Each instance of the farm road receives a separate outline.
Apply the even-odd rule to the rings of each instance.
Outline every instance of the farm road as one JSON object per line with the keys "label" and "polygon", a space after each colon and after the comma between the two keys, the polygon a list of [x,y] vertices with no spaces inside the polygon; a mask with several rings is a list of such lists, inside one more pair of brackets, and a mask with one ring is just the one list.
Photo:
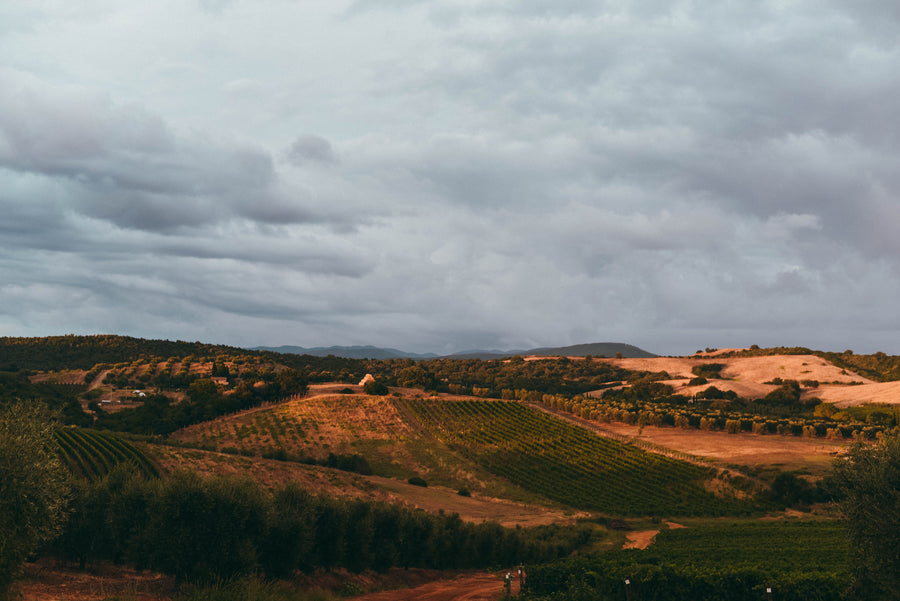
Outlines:
{"label": "farm road", "polygon": [[[445,580],[430,582],[414,588],[378,592],[355,597],[353,601],[496,601],[504,597],[504,586],[502,577],[498,574],[486,573],[462,574],[453,580]],[[513,579],[512,588],[512,595],[519,594],[519,584],[516,578],[516,572],[512,570]]]}

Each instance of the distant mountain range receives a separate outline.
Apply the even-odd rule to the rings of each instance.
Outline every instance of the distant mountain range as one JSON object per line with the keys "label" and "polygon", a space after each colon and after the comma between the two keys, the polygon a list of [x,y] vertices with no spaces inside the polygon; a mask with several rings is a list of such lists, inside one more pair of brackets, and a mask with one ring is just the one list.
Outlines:
{"label": "distant mountain range", "polygon": [[339,357],[357,359],[388,359],[401,358],[424,359],[443,358],[466,359],[495,359],[519,355],[576,356],[615,357],[618,352],[624,358],[652,358],[656,355],[632,345],[621,343],[605,342],[573,345],[561,347],[545,347],[522,350],[473,350],[447,355],[413,353],[391,348],[382,348],[369,345],[363,346],[339,346],[306,348],[298,346],[256,347],[250,350],[268,351],[286,354],[303,354],[322,357],[332,355]]}

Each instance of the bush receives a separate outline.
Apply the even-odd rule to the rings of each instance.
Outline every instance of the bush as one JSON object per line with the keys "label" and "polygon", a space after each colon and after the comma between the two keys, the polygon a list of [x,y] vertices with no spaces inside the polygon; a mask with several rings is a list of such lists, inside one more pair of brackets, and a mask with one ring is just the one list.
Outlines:
{"label": "bush", "polygon": [[698,377],[711,378],[716,379],[721,377],[721,372],[725,366],[724,364],[714,363],[704,363],[692,367],[692,373]]}
{"label": "bush", "polygon": [[364,384],[363,388],[365,393],[369,395],[378,396],[382,396],[387,395],[389,391],[388,387],[384,384],[380,382],[374,380],[370,380]]}
{"label": "bush", "polygon": [[407,480],[409,484],[422,487],[426,487],[428,486],[426,481],[420,477],[416,476],[411,477]]}

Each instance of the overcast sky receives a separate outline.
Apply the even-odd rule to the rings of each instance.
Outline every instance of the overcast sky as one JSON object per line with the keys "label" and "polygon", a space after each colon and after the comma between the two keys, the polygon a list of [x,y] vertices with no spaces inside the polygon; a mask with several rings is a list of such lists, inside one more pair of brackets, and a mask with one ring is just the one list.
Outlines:
{"label": "overcast sky", "polygon": [[705,347],[799,345],[825,350],[900,353],[900,5],[894,0],[740,2],[549,0],[156,0],[0,1],[0,336],[107,333],[252,346],[369,344],[432,352],[621,341],[663,354],[688,354]]}

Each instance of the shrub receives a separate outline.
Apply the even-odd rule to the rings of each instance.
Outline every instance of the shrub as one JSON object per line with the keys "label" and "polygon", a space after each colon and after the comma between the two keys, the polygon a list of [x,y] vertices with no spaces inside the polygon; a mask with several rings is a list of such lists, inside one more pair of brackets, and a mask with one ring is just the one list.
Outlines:
{"label": "shrub", "polygon": [[426,487],[428,486],[426,481],[420,477],[416,476],[411,477],[407,480],[409,484],[422,487]]}
{"label": "shrub", "polygon": [[703,363],[692,367],[692,373],[697,376],[708,378],[721,378],[721,372],[725,366],[724,364],[714,363]]}
{"label": "shrub", "polygon": [[389,390],[387,386],[381,382],[370,380],[364,384],[363,388],[365,393],[369,395],[378,396],[383,396],[388,394]]}

